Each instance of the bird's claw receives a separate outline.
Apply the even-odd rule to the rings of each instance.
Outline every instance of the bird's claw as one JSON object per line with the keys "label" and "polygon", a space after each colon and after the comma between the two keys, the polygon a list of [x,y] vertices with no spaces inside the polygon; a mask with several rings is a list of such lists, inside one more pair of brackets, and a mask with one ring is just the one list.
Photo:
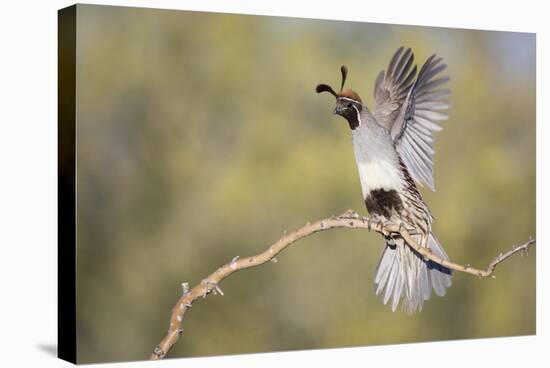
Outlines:
{"label": "bird's claw", "polygon": [[385,225],[385,220],[378,216],[372,216],[374,217],[370,217],[367,221],[367,227],[370,232],[373,228],[373,225],[377,227],[382,227],[382,229]]}
{"label": "bird's claw", "polygon": [[401,233],[404,231],[402,230],[407,230],[404,222],[402,221],[400,221],[398,227],[398,232]]}

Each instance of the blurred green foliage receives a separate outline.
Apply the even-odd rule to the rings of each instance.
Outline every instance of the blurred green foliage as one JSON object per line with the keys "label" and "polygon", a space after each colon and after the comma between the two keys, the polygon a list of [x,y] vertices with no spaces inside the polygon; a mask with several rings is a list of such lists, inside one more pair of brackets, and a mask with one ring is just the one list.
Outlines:
{"label": "blurred green foliage", "polygon": [[[262,251],[284,232],[310,221],[353,208],[365,213],[347,123],[332,115],[333,98],[313,92],[317,82],[339,85],[339,65],[346,64],[350,70],[349,87],[355,89],[371,107],[374,80],[399,45],[412,46],[418,64],[435,52],[448,62],[452,90],[450,118],[436,138],[435,192],[422,191],[436,218],[434,229],[453,261],[485,267],[494,255],[535,234],[535,35],[525,34],[254,16],[78,5],[77,85],[78,203],[78,356],[80,362],[145,359],[167,331],[170,310],[180,293],[183,280],[194,284],[236,255],[244,256]],[[185,331],[170,357],[258,352],[535,334],[535,255],[514,258],[498,268],[497,279],[481,280],[457,273],[445,298],[432,297],[417,316],[392,311],[374,295],[373,274],[383,243],[378,235],[362,231],[336,230],[306,238],[278,257],[279,262],[235,274],[221,284],[226,295],[199,300],[184,321]]]}

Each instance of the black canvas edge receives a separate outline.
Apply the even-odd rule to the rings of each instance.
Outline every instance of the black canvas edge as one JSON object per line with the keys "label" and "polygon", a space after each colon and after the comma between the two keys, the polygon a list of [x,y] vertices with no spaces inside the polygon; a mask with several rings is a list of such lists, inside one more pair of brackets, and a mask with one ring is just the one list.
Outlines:
{"label": "black canvas edge", "polygon": [[77,357],[76,346],[76,140],[76,27],[77,5],[58,10],[58,357],[62,359],[76,364]]}

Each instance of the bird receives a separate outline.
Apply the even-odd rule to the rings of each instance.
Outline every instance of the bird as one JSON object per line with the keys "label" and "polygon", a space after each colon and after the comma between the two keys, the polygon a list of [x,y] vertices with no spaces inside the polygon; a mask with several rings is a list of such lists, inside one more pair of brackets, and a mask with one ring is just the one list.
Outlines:
{"label": "bird", "polygon": [[[349,68],[341,66],[341,83],[340,92],[335,92],[328,84],[317,84],[316,93],[328,92],[336,98],[335,114],[344,118],[349,125],[356,164],[364,202],[374,221],[397,223],[407,229],[419,246],[429,248],[433,254],[444,260],[450,259],[432,231],[433,217],[417,186],[425,186],[435,192],[433,175],[434,141],[433,133],[443,129],[439,122],[448,118],[446,111],[449,107],[450,89],[441,87],[450,79],[440,74],[448,67],[436,53],[427,58],[418,72],[412,49],[401,46],[394,53],[385,70],[380,71],[374,83],[374,112],[370,110],[355,90],[344,88]],[[429,299],[433,291],[439,296],[444,296],[452,282],[450,269],[425,258],[410,247],[398,232],[385,236],[384,249],[376,267],[374,279],[375,292],[394,313],[400,304],[405,312],[412,314],[421,311],[425,301]]]}

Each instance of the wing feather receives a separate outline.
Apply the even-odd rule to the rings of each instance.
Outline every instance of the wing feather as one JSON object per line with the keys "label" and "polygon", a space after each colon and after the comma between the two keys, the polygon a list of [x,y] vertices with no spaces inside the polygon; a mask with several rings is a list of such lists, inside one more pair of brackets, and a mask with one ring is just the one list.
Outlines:
{"label": "wing feather", "polygon": [[442,129],[442,127],[436,123],[428,119],[426,119],[422,117],[417,116],[416,115],[415,120],[419,125],[424,127],[432,131],[441,131]]}
{"label": "wing feather", "polygon": [[410,48],[405,51],[405,52],[402,57],[402,59],[399,65],[399,67],[395,74],[396,74],[396,80],[400,82],[403,82],[403,78],[405,78],[407,72],[410,68],[414,60],[414,57]]}
{"label": "wing feather", "polygon": [[375,119],[389,130],[397,149],[414,180],[434,190],[433,171],[433,158],[435,153],[433,146],[433,133],[442,130],[438,122],[449,118],[444,111],[450,107],[447,99],[450,94],[449,88],[439,88],[449,81],[449,77],[439,77],[447,67],[442,58],[432,55],[425,61],[416,76],[417,66],[413,66],[414,56],[410,48],[405,49],[401,46],[393,55],[386,71],[380,72],[375,84],[375,93],[376,109],[374,115]]}
{"label": "wing feather", "polygon": [[414,55],[410,48],[405,49],[401,46],[394,54],[391,59],[386,70],[379,73],[375,83],[374,94],[376,104],[376,108],[374,114],[376,120],[387,128],[390,129],[393,122],[399,114],[402,105],[405,101],[413,83],[417,70],[416,64],[413,67],[414,59]]}
{"label": "wing feather", "polygon": [[436,111],[433,109],[419,109],[417,108],[415,112],[415,116],[419,116],[426,119],[433,121],[434,120],[446,120],[448,116],[447,115],[447,114]]}
{"label": "wing feather", "polygon": [[429,101],[445,101],[444,99],[448,97],[450,94],[450,90],[448,89],[439,89],[441,90],[433,91],[420,91],[418,92],[416,102],[419,103]]}

